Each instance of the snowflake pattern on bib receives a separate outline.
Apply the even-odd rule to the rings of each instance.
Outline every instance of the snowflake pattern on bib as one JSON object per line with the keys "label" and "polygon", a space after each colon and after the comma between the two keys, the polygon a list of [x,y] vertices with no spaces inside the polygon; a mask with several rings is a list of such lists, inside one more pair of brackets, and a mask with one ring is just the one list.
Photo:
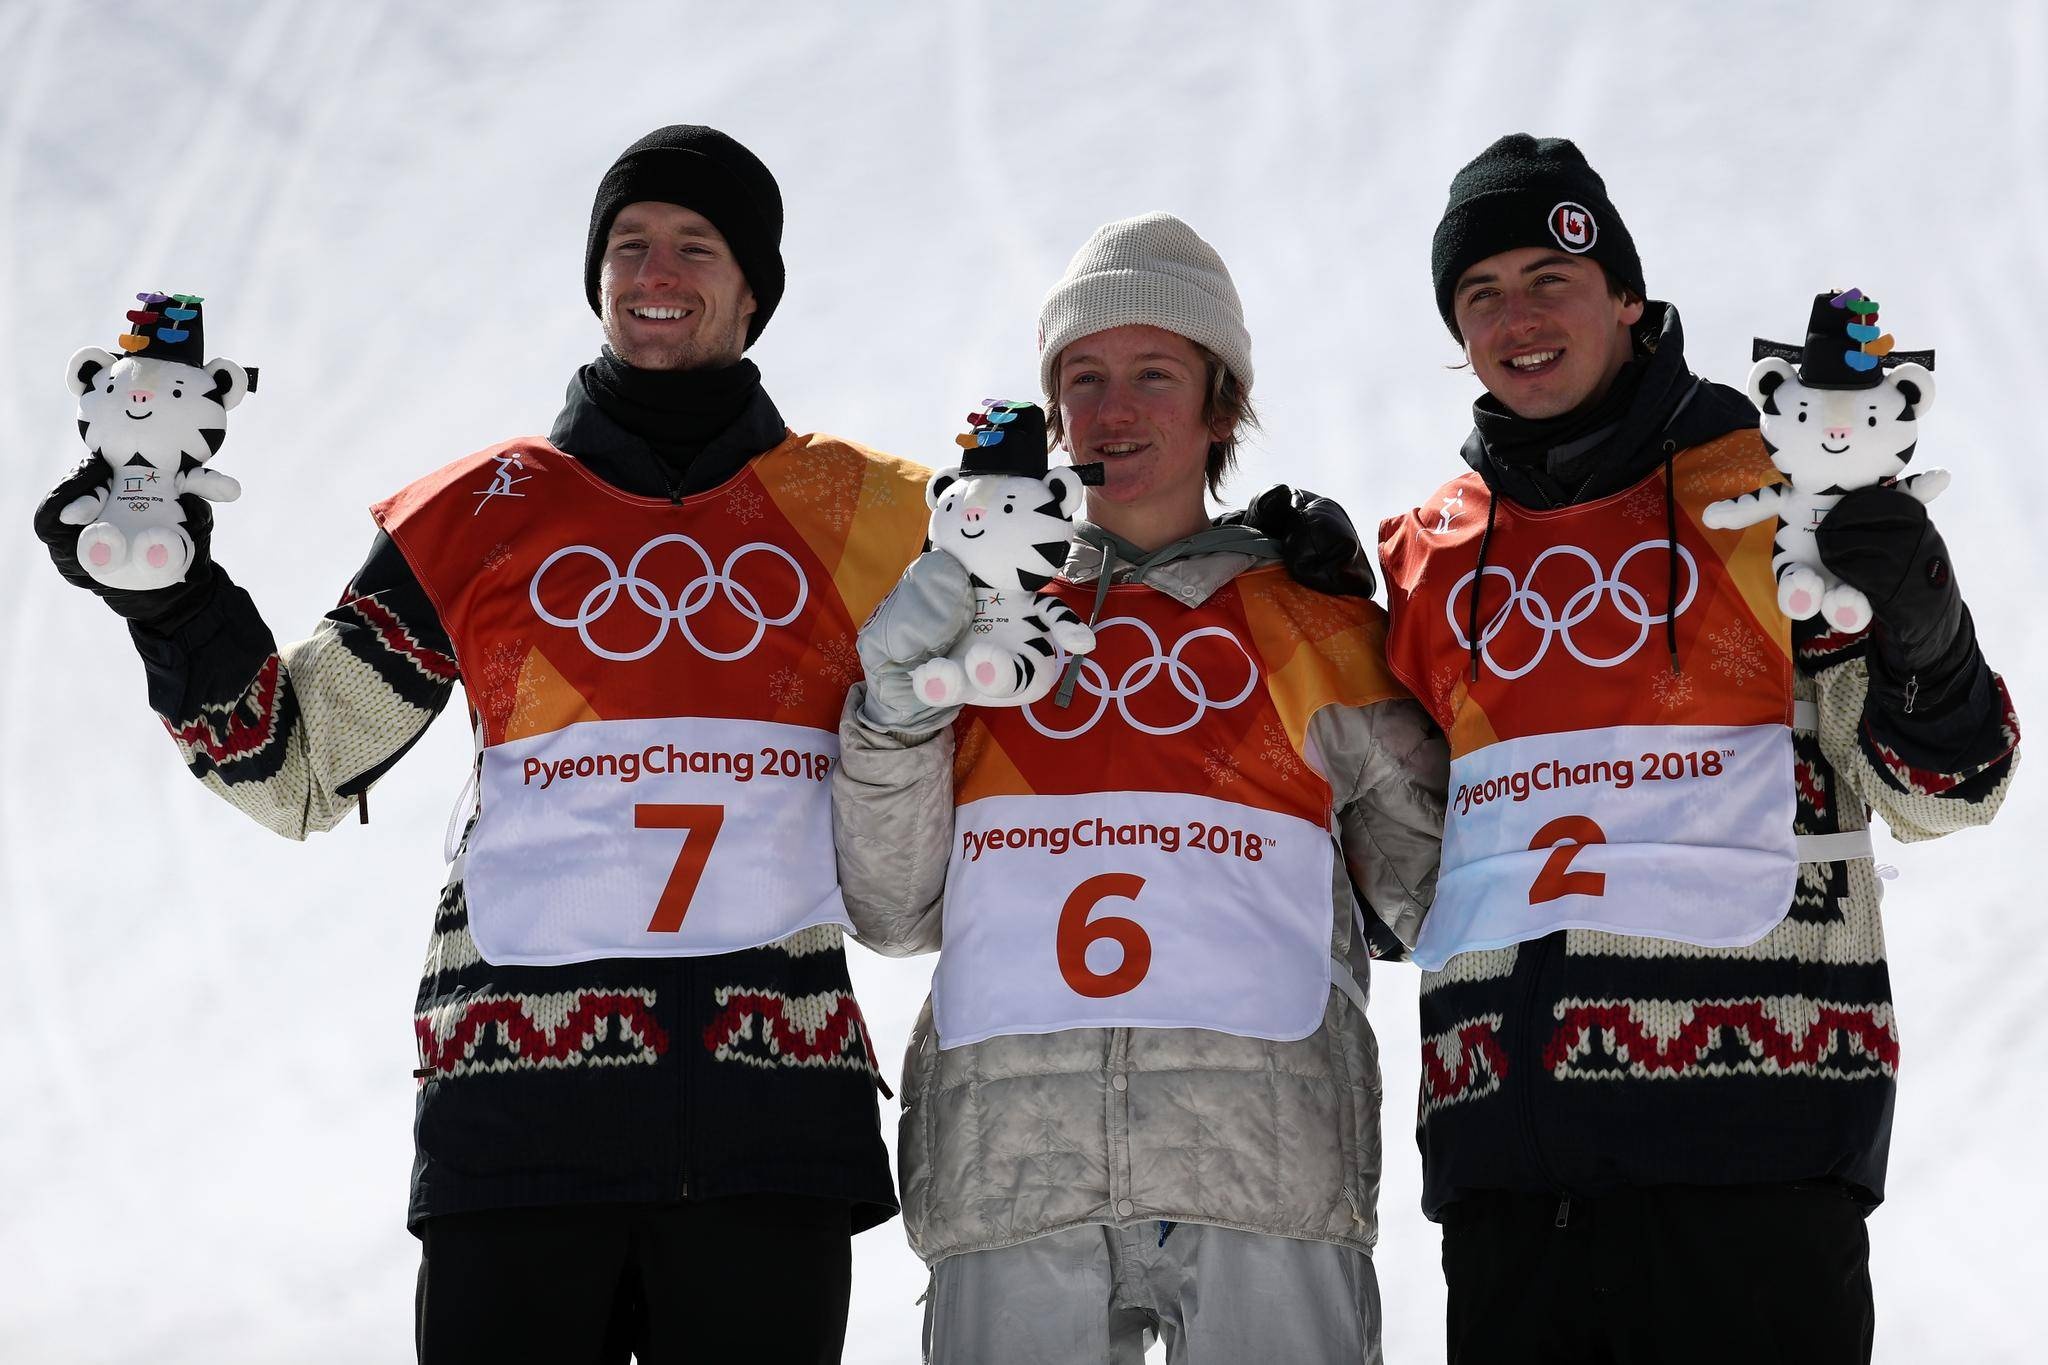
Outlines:
{"label": "snowflake pattern on bib", "polygon": [[1711,666],[1717,671],[1731,678],[1739,685],[1765,673],[1766,661],[1762,649],[1753,635],[1731,625],[1712,632],[1707,638],[1712,648]]}
{"label": "snowflake pattern on bib", "polygon": [[763,500],[757,489],[749,482],[737,481],[723,498],[724,513],[739,525],[748,525],[759,519],[763,513]]}

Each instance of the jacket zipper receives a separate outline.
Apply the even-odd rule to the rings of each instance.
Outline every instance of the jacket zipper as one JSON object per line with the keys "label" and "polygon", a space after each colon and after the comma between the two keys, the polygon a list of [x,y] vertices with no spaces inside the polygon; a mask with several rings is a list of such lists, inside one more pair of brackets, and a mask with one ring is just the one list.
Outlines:
{"label": "jacket zipper", "polygon": [[679,1072],[678,1085],[679,1110],[678,1141],[679,1170],[676,1187],[678,1199],[689,1199],[694,1139],[690,1058],[684,1040],[695,984],[691,959],[678,957],[676,978],[678,1009],[676,1014],[677,1034],[671,1041]]}
{"label": "jacket zipper", "polygon": [[1535,1117],[1535,1074],[1541,1060],[1533,1046],[1536,1031],[1534,1013],[1541,975],[1553,951],[1554,932],[1522,946],[1526,950],[1517,966],[1527,973],[1516,1012],[1511,1080],[1520,1078],[1515,1088],[1514,1109],[1527,1158],[1541,1180],[1561,1197],[1555,1224],[1562,1229],[1569,1220],[1570,1193],[1547,1164],[1537,1133]]}

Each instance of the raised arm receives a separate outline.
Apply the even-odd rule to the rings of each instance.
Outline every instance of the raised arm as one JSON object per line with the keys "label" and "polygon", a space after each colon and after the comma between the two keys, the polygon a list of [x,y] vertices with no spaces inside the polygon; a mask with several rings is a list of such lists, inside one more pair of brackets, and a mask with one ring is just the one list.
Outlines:
{"label": "raised arm", "polygon": [[2007,690],[1984,658],[1942,540],[1921,501],[1895,488],[1856,489],[1836,504],[1815,535],[1827,567],[1869,597],[1874,619],[1863,654],[1817,673],[1821,743],[1838,766],[1902,841],[1930,838],[1989,821],[2002,803],[2017,761],[2018,725]]}
{"label": "raised arm", "polygon": [[98,474],[90,460],[55,489],[36,511],[36,529],[66,580],[94,590],[126,621],[147,673],[149,699],[195,776],[264,826],[293,839],[337,824],[367,790],[418,738],[447,701],[457,675],[450,644],[428,599],[395,546],[380,532],[362,569],[309,638],[280,648],[248,595],[210,558],[211,507],[196,495],[183,500],[196,553],[185,582],[148,592],[106,590],[82,571],[75,558],[76,528],[62,522],[61,513]]}

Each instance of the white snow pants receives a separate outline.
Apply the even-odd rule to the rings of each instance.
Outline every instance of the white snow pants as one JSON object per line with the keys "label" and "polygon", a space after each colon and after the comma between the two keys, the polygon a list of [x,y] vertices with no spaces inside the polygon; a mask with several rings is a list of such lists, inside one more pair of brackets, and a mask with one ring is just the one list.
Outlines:
{"label": "white snow pants", "polygon": [[1087,1226],[1046,1234],[1012,1247],[950,1256],[936,1264],[923,1327],[928,1365],[1139,1365],[1152,1338],[1164,1337],[1168,1365],[1239,1365],[1260,1360],[1305,1365],[1381,1365],[1380,1295],[1370,1257],[1337,1245],[1187,1223],[1150,1222],[1128,1227]]}

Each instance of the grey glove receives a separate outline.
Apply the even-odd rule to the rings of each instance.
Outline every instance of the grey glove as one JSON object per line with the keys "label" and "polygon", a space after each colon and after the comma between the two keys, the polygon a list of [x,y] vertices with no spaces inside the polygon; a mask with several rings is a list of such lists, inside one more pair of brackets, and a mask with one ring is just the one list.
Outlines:
{"label": "grey glove", "polygon": [[944,552],[926,552],[908,566],[902,579],[859,631],[857,645],[867,684],[858,717],[870,728],[909,737],[929,736],[953,723],[958,706],[930,707],[915,695],[910,679],[911,669],[948,651],[965,635],[975,616],[976,598],[971,578],[962,564]]}

